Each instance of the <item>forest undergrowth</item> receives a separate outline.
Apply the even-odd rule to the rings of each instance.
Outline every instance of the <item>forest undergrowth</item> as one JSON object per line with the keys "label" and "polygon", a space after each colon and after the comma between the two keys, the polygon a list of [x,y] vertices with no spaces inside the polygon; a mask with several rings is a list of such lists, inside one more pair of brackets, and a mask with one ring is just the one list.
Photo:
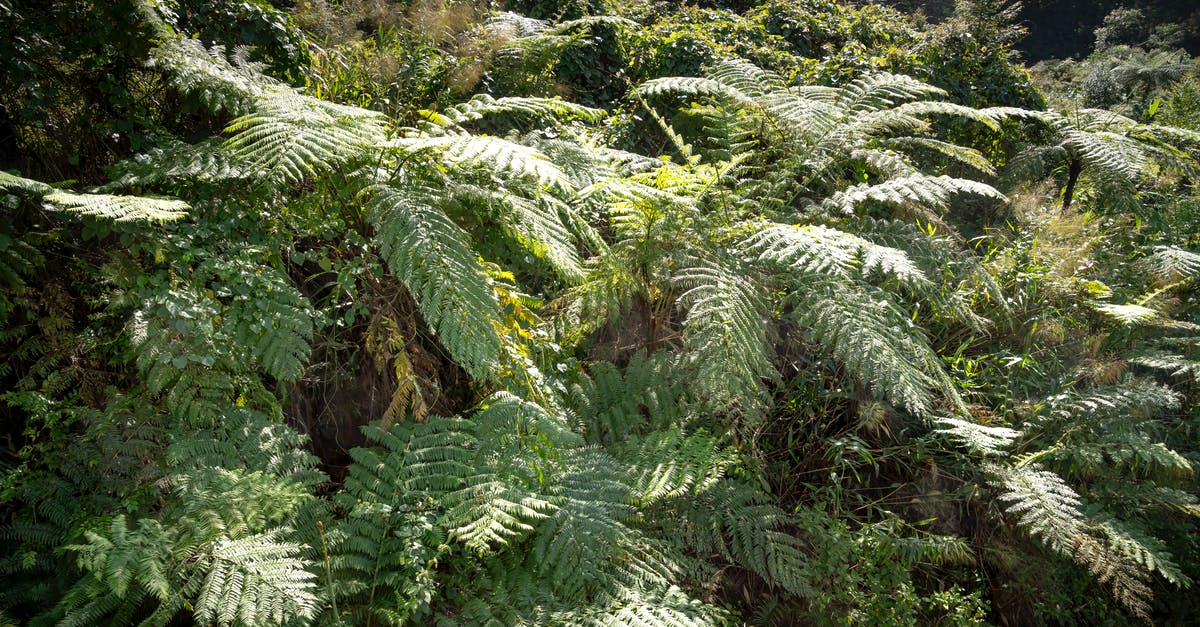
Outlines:
{"label": "forest undergrowth", "polygon": [[1018,7],[999,0],[960,0],[941,22],[880,6],[819,0],[749,2],[370,0],[139,0],[0,3],[0,548],[0,625],[902,625],[1185,624],[1197,609],[1189,588],[1200,573],[1200,308],[1200,62],[1173,46],[1195,33],[1127,7],[1110,14],[1085,59],[1020,64]]}

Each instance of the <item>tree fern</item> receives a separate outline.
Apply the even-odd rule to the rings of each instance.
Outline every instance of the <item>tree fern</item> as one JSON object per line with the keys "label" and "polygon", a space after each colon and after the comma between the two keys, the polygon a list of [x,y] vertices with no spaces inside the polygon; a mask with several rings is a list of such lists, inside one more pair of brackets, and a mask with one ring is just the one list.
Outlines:
{"label": "tree fern", "polygon": [[1063,113],[1045,112],[1023,116],[1045,126],[1054,134],[1051,144],[1031,148],[1014,160],[1012,171],[1017,174],[1043,176],[1048,165],[1065,161],[1068,170],[1065,186],[1062,191],[1064,208],[1071,206],[1080,176],[1086,174],[1106,187],[1129,187],[1151,161],[1159,162],[1162,167],[1184,172],[1192,171],[1195,166],[1190,157],[1174,146],[1181,142],[1194,142],[1197,138],[1193,132],[1141,124],[1118,114],[1101,109],[1079,109]]}

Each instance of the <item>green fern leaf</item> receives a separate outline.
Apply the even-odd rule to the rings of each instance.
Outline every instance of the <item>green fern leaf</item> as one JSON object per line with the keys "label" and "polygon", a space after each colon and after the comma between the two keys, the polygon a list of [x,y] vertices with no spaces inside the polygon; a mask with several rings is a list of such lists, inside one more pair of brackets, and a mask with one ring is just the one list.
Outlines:
{"label": "green fern leaf", "polygon": [[247,162],[246,169],[250,171],[263,171],[268,178],[293,182],[365,155],[368,150],[383,145],[385,118],[379,113],[353,107],[339,105],[286,91],[273,91],[255,100],[254,112],[233,121],[225,131],[237,134],[226,143],[226,147]]}
{"label": "green fern leaf", "polygon": [[498,364],[501,343],[495,324],[500,318],[497,297],[468,243],[468,235],[437,208],[438,189],[409,186],[404,188],[376,185],[371,188],[372,196],[367,210],[376,227],[376,241],[391,270],[405,285],[418,303],[422,316],[454,358],[473,376],[480,379],[491,379]]}

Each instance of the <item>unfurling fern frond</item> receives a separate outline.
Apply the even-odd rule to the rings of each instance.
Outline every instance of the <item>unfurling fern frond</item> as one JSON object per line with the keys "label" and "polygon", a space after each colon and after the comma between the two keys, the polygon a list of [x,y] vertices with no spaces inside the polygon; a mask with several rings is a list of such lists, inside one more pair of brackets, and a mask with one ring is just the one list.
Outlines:
{"label": "unfurling fern frond", "polygon": [[497,298],[470,245],[468,235],[438,208],[440,190],[414,185],[399,187],[377,185],[371,188],[372,197],[368,205],[369,215],[376,227],[376,241],[391,270],[404,284],[417,302],[425,322],[438,333],[439,339],[451,354],[473,377],[490,379],[498,363],[501,343],[495,324],[500,317]]}

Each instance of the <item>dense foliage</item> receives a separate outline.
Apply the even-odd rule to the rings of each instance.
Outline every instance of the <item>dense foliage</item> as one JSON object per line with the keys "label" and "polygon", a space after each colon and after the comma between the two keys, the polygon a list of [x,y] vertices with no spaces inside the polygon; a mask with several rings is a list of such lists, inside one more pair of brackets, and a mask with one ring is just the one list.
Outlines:
{"label": "dense foliage", "polygon": [[888,8],[823,0],[747,2],[510,2],[505,10],[474,2],[186,0],[25,3],[0,0],[0,168],[0,542],[0,621],[44,625],[305,625],[1116,624],[1187,621],[1198,608],[1186,590],[1200,574],[1200,307],[1200,71],[1163,28],[1118,42],[1116,14],[1087,60],[1041,64],[1036,80],[1017,61],[1016,7],[992,0],[962,0],[936,25]]}

